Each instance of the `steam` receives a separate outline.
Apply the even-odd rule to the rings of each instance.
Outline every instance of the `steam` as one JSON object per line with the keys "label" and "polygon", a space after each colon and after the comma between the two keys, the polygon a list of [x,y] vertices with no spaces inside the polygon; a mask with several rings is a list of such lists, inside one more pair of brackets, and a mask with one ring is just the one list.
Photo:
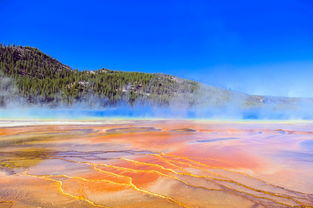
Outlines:
{"label": "steam", "polygon": [[47,105],[39,104],[30,104],[27,99],[19,96],[18,90],[12,79],[0,75],[0,119],[63,119],[95,119],[118,118],[157,118],[180,119],[205,119],[230,120],[253,119],[278,120],[286,119],[303,120],[309,120],[313,119],[313,99],[305,98],[301,99],[297,99],[273,97],[251,96],[239,92],[231,91],[221,88],[212,87],[205,85],[200,85],[199,89],[192,93],[185,92],[179,93],[171,98],[168,105],[160,105],[154,104],[140,100],[132,105],[122,101],[112,106],[104,105],[109,99],[99,97],[90,93],[84,96],[81,100],[69,105],[65,103],[55,103]]}

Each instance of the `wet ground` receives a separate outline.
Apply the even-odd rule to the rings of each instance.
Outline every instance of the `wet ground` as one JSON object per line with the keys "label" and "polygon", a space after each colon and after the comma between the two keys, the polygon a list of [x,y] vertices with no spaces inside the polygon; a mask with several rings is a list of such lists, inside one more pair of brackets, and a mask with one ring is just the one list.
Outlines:
{"label": "wet ground", "polygon": [[191,208],[230,207],[246,208],[279,207],[313,207],[313,123],[243,122],[177,121],[164,120],[160,121],[140,120],[142,121],[104,122],[61,123],[27,122],[1,122],[0,133],[0,207],[29,208],[90,208],[94,207],[113,208],[172,208],[176,207]]}

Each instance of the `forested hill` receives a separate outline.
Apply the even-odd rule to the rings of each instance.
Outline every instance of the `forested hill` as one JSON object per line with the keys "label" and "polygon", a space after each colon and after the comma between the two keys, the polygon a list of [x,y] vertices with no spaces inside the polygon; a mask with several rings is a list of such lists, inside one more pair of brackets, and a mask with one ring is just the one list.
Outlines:
{"label": "forested hill", "polygon": [[76,101],[87,100],[91,97],[101,98],[104,105],[120,102],[126,102],[130,103],[139,102],[151,102],[165,104],[174,96],[184,93],[192,93],[200,87],[196,82],[180,79],[172,76],[161,74],[154,74],[134,72],[128,72],[114,71],[106,69],[101,69],[94,71],[84,71],[74,70],[70,67],[63,64],[35,48],[18,46],[6,46],[0,45],[0,72],[2,77],[0,86],[2,91],[1,100],[3,106],[8,100],[12,100],[14,96],[24,98],[30,103],[52,103],[56,104],[60,102],[70,104]]}
{"label": "forested hill", "polygon": [[47,55],[35,48],[18,46],[8,46],[0,45],[0,106],[6,106],[12,101],[16,102],[22,100],[28,104],[35,104],[55,106],[61,104],[69,105],[79,102],[83,102],[93,105],[114,105],[120,103],[136,104],[145,103],[160,105],[189,106],[203,106],[208,107],[213,106],[222,107],[227,105],[246,108],[254,108],[266,105],[273,104],[279,107],[289,107],[294,103],[298,102],[299,98],[286,98],[249,95],[221,88],[210,86],[164,74],[157,74],[134,72],[130,72],[114,71],[106,69],[101,69],[94,71],[87,71],[75,70],[70,67]]}

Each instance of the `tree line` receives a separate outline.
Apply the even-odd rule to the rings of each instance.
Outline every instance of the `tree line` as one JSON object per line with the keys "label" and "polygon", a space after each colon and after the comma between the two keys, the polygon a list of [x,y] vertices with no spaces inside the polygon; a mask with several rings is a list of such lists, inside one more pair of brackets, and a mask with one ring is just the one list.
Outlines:
{"label": "tree line", "polygon": [[187,92],[191,93],[196,90],[198,86],[196,82],[184,80],[177,81],[177,78],[167,75],[136,72],[130,72],[114,71],[106,69],[102,69],[94,71],[84,71],[74,70],[70,67],[63,64],[35,48],[16,46],[6,46],[0,44],[0,71],[2,75],[11,78],[17,87],[19,96],[24,96],[30,103],[41,102],[45,103],[54,102],[61,102],[70,103],[81,100],[84,97],[91,95],[106,99],[110,104],[125,101],[129,103],[133,103],[139,100],[143,100],[162,103],[168,103],[172,96],[178,93]]}

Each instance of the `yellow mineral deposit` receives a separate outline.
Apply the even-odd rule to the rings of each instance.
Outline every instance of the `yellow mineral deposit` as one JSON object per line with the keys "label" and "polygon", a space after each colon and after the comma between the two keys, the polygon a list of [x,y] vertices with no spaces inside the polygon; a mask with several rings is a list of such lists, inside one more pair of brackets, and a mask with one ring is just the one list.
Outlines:
{"label": "yellow mineral deposit", "polygon": [[42,207],[91,208],[95,207],[110,208],[203,208],[236,207],[240,208],[251,207],[257,208],[266,207],[313,207],[313,167],[312,162],[313,140],[313,124],[308,123],[250,122],[174,121],[133,121],[128,122],[96,124],[86,122],[70,124],[8,126],[0,127],[0,207],[17,208],[35,208]]}

